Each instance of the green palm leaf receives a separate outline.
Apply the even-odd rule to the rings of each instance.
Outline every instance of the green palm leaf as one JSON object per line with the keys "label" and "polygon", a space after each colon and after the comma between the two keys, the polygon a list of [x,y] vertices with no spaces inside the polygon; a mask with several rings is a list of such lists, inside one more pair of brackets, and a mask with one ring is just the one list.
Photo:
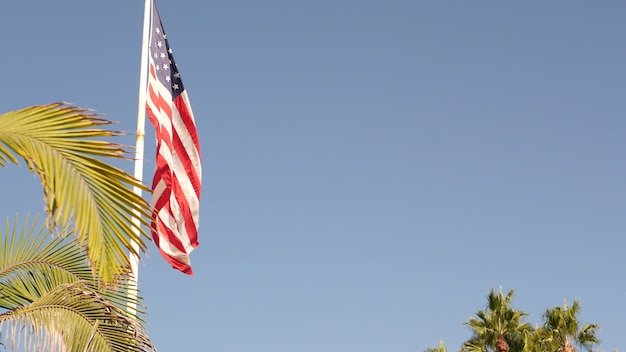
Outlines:
{"label": "green palm leaf", "polygon": [[15,309],[7,313],[0,315],[0,330],[6,331],[6,335],[11,337],[11,348],[21,348],[30,351],[101,351],[106,352],[153,351],[154,349],[145,333],[125,313],[109,303],[94,290],[80,282],[70,284],[63,284],[46,293],[29,305]]}
{"label": "green palm leaf", "polygon": [[96,138],[119,136],[119,132],[104,130],[102,126],[110,123],[89,111],[63,103],[57,103],[41,106],[35,106],[0,115],[0,166],[6,166],[9,162],[18,164],[18,159],[23,159],[32,171],[38,174],[43,185],[45,204],[51,228],[58,226],[63,230],[69,230],[77,236],[79,243],[87,248],[87,254],[92,265],[105,282],[111,282],[128,271],[128,251],[135,252],[130,241],[136,241],[141,251],[145,250],[146,231],[142,229],[139,236],[134,234],[132,223],[133,213],[138,214],[143,225],[147,224],[145,219],[150,215],[149,206],[142,197],[133,193],[129,186],[138,186],[146,190],[141,183],[125,172],[98,159],[102,157],[124,160],[126,153],[121,145]]}
{"label": "green palm leaf", "polygon": [[69,350],[76,351],[153,351],[152,346],[142,326],[143,320],[125,311],[126,304],[131,300],[142,308],[141,298],[128,298],[127,287],[122,281],[117,287],[102,288],[95,279],[81,247],[65,236],[52,237],[46,226],[27,221],[20,230],[17,220],[12,228],[7,221],[4,231],[0,230],[0,308],[7,311],[0,315],[0,333],[6,339],[10,338],[13,348],[41,351]]}

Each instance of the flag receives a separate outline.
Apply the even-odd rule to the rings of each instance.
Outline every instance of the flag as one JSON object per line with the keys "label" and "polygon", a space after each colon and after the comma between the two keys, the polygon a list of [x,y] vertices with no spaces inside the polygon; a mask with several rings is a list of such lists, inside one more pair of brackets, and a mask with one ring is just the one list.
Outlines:
{"label": "flag", "polygon": [[152,7],[149,47],[149,70],[146,103],[147,114],[156,131],[156,168],[152,186],[152,204],[153,208],[152,229],[152,237],[163,257],[176,269],[193,276],[188,254],[199,245],[198,238],[199,204],[201,181],[201,162],[199,141],[192,110],[156,7],[152,0]]}

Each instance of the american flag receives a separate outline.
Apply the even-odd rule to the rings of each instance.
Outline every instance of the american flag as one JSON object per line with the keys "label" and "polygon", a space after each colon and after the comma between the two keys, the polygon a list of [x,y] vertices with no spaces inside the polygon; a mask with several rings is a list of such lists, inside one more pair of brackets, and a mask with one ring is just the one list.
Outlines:
{"label": "american flag", "polygon": [[193,275],[188,255],[198,244],[199,201],[201,184],[201,168],[200,147],[192,110],[157,10],[154,0],[152,4],[149,50],[149,69],[147,103],[146,102],[148,116],[156,131],[156,169],[152,186],[152,205],[154,209],[152,224],[152,237],[164,258],[175,268],[189,275]]}

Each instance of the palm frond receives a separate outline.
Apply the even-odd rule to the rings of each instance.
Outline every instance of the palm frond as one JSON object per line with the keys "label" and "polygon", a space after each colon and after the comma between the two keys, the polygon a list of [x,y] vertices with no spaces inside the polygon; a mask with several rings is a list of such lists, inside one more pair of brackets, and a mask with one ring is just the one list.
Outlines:
{"label": "palm frond", "polygon": [[38,225],[36,220],[31,223],[27,218],[20,230],[18,226],[18,217],[12,227],[7,219],[4,230],[0,229],[0,293],[0,308],[11,309],[18,306],[30,303],[44,292],[48,291],[59,284],[73,282],[79,280],[93,280],[92,271],[86,262],[84,253],[60,236],[50,239],[50,234],[45,225]]}
{"label": "palm frond", "polygon": [[[4,230],[0,227],[0,295],[0,309],[12,309],[29,304],[57,286],[79,281],[95,290],[99,290],[98,282],[87,261],[84,250],[76,244],[74,240],[63,235],[52,237],[46,226],[27,219],[20,228],[17,217],[12,227],[7,220]],[[141,298],[129,298],[127,294],[127,280],[122,280],[114,287],[103,288],[101,293],[107,300],[121,309],[125,308],[131,299],[133,304],[138,304],[140,308],[138,320],[144,313]]]}
{"label": "palm frond", "polygon": [[133,214],[138,214],[141,224],[145,226],[150,213],[148,203],[128,187],[137,186],[147,190],[140,182],[122,170],[104,162],[98,158],[125,159],[127,154],[121,145],[96,139],[118,136],[119,132],[106,130],[101,127],[110,123],[92,112],[63,103],[56,103],[42,106],[35,106],[0,115],[0,167],[10,162],[17,163],[19,158],[23,159],[31,170],[39,175],[44,191],[44,200],[51,229],[58,225],[63,230],[69,230],[76,235],[81,245],[86,247],[90,262],[104,282],[114,282],[118,275],[123,276],[128,269],[128,251],[135,252],[131,245],[131,241],[138,243],[141,251],[145,250],[146,230],[140,229],[140,236],[134,234],[132,222]]}
{"label": "palm frond", "polygon": [[[27,219],[21,227],[16,219],[12,227],[7,220],[4,230],[0,230],[0,308],[8,311],[0,316],[0,335],[25,349],[52,351],[63,346],[75,346],[70,350],[77,351],[89,350],[106,351],[149,351],[151,347],[143,328],[145,311],[140,297],[129,297],[127,284],[123,281],[114,287],[103,288],[97,282],[81,247],[76,244],[73,238],[64,235],[52,237],[45,225]],[[125,309],[129,301],[140,308],[138,315],[128,313]],[[89,346],[79,345],[89,340]]]}
{"label": "palm frond", "polygon": [[19,348],[29,351],[101,351],[105,352],[150,351],[155,350],[143,329],[137,324],[122,310],[112,305],[94,290],[80,282],[69,284],[63,284],[48,292],[29,305],[15,309],[0,315],[0,331],[5,331],[12,348]]}

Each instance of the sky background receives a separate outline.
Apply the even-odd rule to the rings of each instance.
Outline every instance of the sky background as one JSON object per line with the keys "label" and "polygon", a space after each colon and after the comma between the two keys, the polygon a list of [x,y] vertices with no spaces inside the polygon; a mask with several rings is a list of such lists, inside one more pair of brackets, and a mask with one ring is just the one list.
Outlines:
{"label": "sky background", "polygon": [[[420,351],[444,341],[451,352],[472,335],[463,323],[485,305],[490,288],[516,291],[513,306],[531,314],[528,321],[538,325],[546,308],[581,299],[581,321],[600,324],[601,349],[626,351],[626,264],[624,232],[626,225],[626,68],[626,1],[474,1],[272,0],[186,1],[158,0],[161,16],[195,114],[203,152],[200,246],[190,255],[195,276],[188,277],[170,268],[151,244],[139,272],[140,289],[149,309],[148,330],[159,351],[279,352]],[[132,135],[117,141],[133,145],[136,124],[143,4],[142,0],[3,1],[0,6],[3,82],[0,86],[0,112],[59,100],[98,110]],[[42,192],[37,179],[22,165],[0,170],[0,218],[43,211]],[[148,125],[144,181],[150,183],[154,166],[154,138]],[[132,174],[131,161],[121,166]]]}

